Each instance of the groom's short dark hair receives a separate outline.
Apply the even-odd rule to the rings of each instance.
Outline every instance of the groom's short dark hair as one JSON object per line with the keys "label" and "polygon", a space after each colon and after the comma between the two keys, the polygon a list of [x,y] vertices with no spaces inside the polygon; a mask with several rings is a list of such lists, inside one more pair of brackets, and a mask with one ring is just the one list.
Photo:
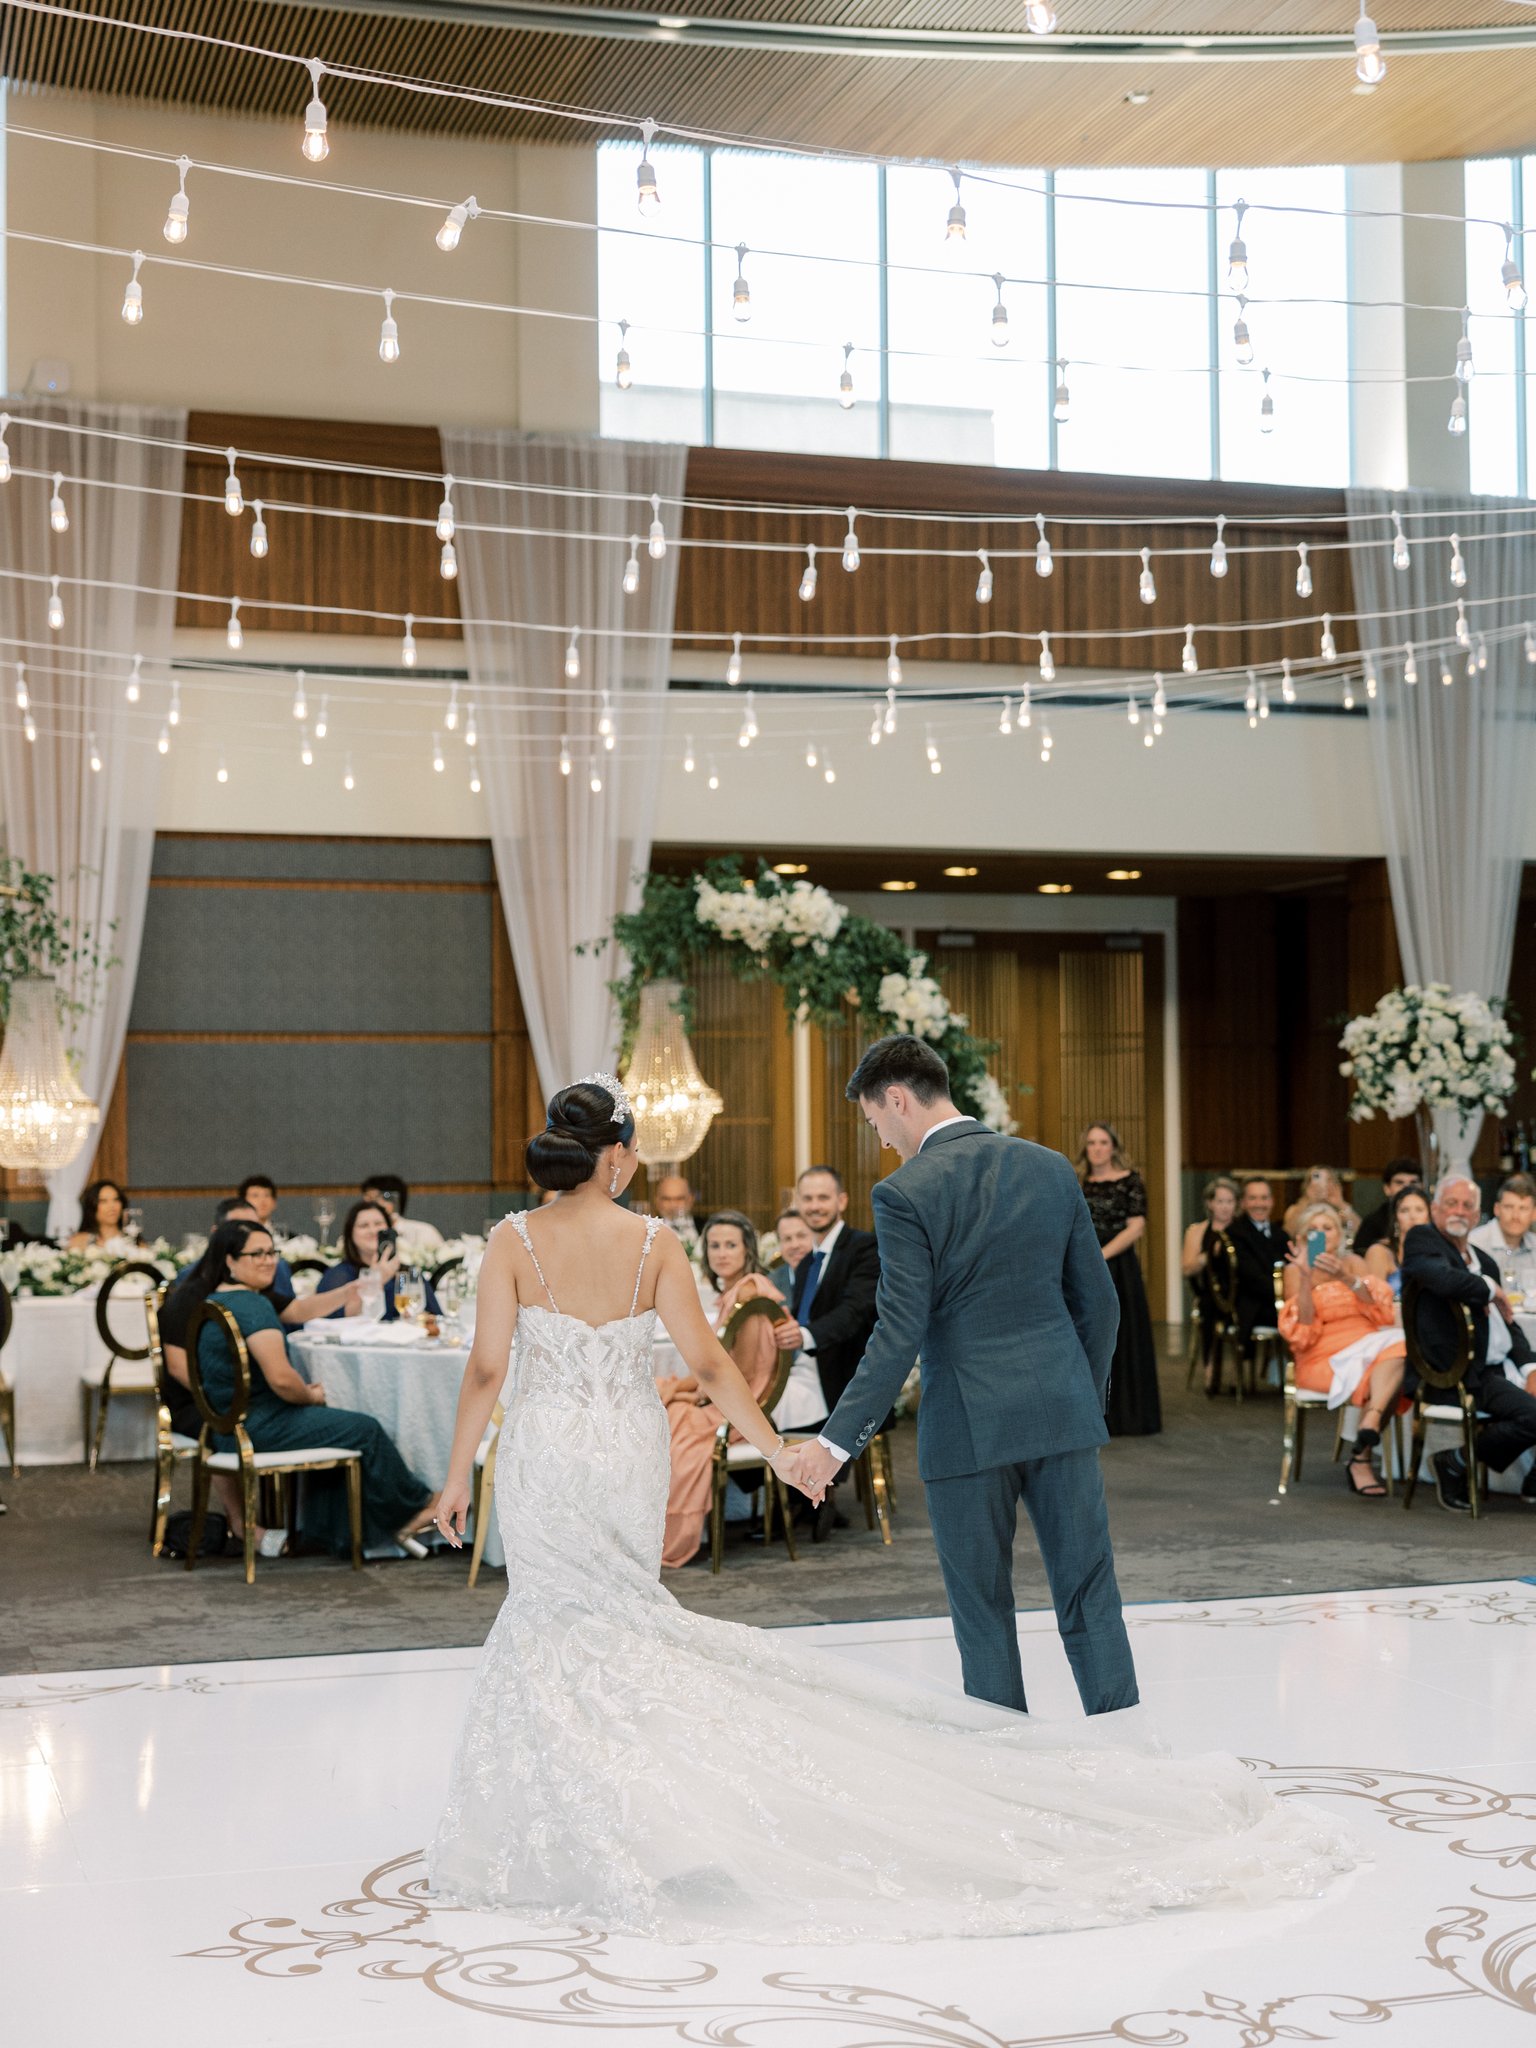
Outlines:
{"label": "groom's short dark hair", "polygon": [[949,1072],[945,1062],[933,1047],[913,1035],[897,1033],[876,1041],[863,1055],[850,1078],[845,1091],[846,1100],[855,1103],[867,1098],[883,1104],[889,1087],[899,1085],[910,1091],[920,1103],[928,1104],[949,1092]]}

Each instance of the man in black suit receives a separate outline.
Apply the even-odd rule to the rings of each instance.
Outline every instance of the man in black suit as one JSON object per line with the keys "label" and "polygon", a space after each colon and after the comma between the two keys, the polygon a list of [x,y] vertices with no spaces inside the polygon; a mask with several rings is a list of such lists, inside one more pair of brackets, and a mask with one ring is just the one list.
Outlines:
{"label": "man in black suit", "polygon": [[1274,1198],[1271,1183],[1259,1176],[1250,1176],[1241,1183],[1241,1207],[1228,1229],[1237,1262],[1236,1299],[1240,1346],[1245,1356],[1252,1355],[1254,1326],[1274,1326],[1277,1312],[1273,1276],[1275,1266],[1285,1260],[1290,1245],[1280,1221],[1274,1217]]}
{"label": "man in black suit", "polygon": [[[815,1360],[829,1410],[834,1407],[857,1370],[877,1320],[875,1303],[880,1271],[876,1237],[846,1224],[848,1197],[842,1175],[832,1166],[818,1165],[804,1170],[796,1184],[795,1206],[812,1231],[816,1246],[797,1268],[791,1302],[792,1319],[776,1327],[778,1347],[805,1352]],[[830,1489],[814,1516],[813,1537],[819,1543],[842,1521]]]}
{"label": "man in black suit", "polygon": [[[1492,1471],[1502,1471],[1536,1443],[1536,1358],[1499,1283],[1499,1269],[1491,1256],[1466,1242],[1481,1217],[1481,1193],[1470,1180],[1453,1176],[1439,1183],[1431,1207],[1432,1224],[1411,1228],[1404,1243],[1401,1267],[1405,1292],[1413,1285],[1421,1290],[1416,1311],[1418,1342],[1428,1363],[1438,1371],[1451,1367],[1458,1347],[1461,1304],[1470,1311],[1474,1332],[1473,1358],[1464,1381],[1481,1411],[1489,1417],[1476,1438],[1476,1454]],[[1437,1453],[1432,1460],[1440,1505],[1458,1513],[1469,1509],[1469,1480],[1464,1451],[1459,1447]],[[1419,1382],[1410,1365],[1403,1391],[1412,1396]]]}
{"label": "man in black suit", "polygon": [[1392,1199],[1401,1189],[1420,1182],[1421,1170],[1418,1160],[1403,1157],[1389,1160],[1383,1172],[1383,1202],[1363,1219],[1350,1248],[1361,1256],[1374,1244],[1380,1242],[1390,1243],[1393,1235]]}

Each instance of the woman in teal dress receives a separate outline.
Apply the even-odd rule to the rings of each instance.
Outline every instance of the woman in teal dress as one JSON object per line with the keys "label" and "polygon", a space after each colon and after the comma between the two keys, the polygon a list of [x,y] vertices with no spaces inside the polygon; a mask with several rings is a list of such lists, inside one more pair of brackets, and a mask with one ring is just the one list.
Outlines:
{"label": "woman in teal dress", "polygon": [[[230,1313],[244,1337],[251,1369],[245,1429],[256,1451],[300,1451],[320,1447],[360,1450],[364,1546],[382,1545],[430,1527],[438,1498],[407,1466],[386,1430],[373,1416],[327,1406],[323,1386],[308,1383],[289,1361],[279,1315],[267,1293],[276,1261],[275,1245],[266,1227],[244,1219],[220,1224],[187,1284],[192,1297],[212,1301]],[[343,1470],[306,1474],[300,1523],[305,1539],[342,1555],[350,1548]],[[210,1322],[198,1334],[198,1360],[205,1391],[211,1406],[225,1410],[233,1397],[236,1363],[223,1326]],[[237,1446],[232,1435],[214,1434],[216,1449],[232,1452]]]}

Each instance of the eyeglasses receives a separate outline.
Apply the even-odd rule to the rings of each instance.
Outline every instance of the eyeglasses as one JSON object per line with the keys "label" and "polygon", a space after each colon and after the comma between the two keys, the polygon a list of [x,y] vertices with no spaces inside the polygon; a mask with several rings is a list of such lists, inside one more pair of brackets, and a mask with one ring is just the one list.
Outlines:
{"label": "eyeglasses", "polygon": [[274,1247],[263,1250],[243,1251],[235,1256],[240,1259],[275,1260],[279,1257]]}

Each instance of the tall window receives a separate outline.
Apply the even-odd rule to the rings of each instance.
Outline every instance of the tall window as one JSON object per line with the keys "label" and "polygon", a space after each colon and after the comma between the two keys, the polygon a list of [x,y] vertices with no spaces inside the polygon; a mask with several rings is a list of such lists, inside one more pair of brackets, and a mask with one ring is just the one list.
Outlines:
{"label": "tall window", "polygon": [[[1506,242],[1500,227],[1478,224],[1478,220],[1508,223],[1518,230],[1527,218],[1525,200],[1536,200],[1536,158],[1469,161],[1466,166],[1466,279],[1475,375],[1468,397],[1468,450],[1473,492],[1526,497],[1533,472],[1527,316],[1512,311],[1501,277]],[[1517,234],[1513,253],[1528,282],[1530,265]]]}
{"label": "tall window", "polygon": [[[635,206],[635,144],[618,142],[599,149],[599,225],[599,289],[605,382],[600,416],[605,433],[978,464],[1279,482],[1344,483],[1349,477],[1349,338],[1347,294],[1344,170],[985,171],[953,177],[941,169],[888,168],[744,151],[656,150],[663,209],[644,221]],[[1252,366],[1241,366],[1233,333],[1239,310],[1225,275],[1236,200],[1318,209],[1316,213],[1249,214]],[[631,322],[632,388],[615,385],[620,319]],[[1262,370],[1273,371],[1274,430],[1261,432]],[[737,319],[739,243],[748,319]],[[966,216],[963,236],[946,231],[957,203]],[[854,405],[839,403],[839,377],[847,368]],[[1055,403],[1058,380],[1069,387],[1064,419]]]}

